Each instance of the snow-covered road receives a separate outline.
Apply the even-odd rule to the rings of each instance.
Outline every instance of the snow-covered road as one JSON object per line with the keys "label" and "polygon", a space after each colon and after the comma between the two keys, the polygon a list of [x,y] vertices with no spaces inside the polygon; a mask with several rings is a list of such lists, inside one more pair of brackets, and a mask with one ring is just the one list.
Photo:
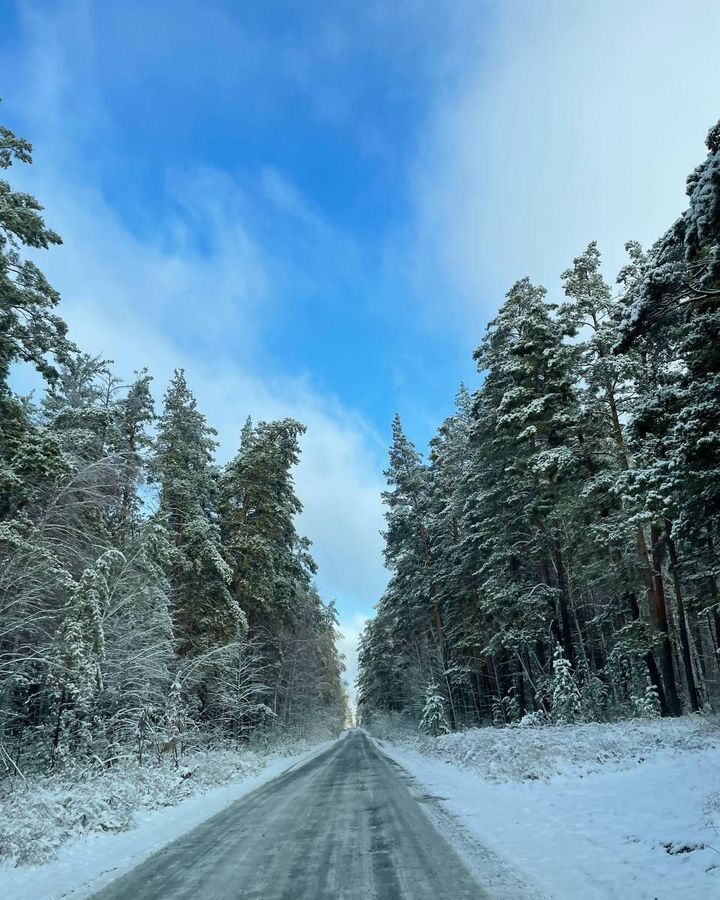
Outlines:
{"label": "snow-covered road", "polygon": [[435,804],[433,798],[415,795],[404,772],[386,758],[362,732],[356,730],[324,752],[240,800],[150,858],[96,895],[96,900],[208,898],[256,898],[260,900],[342,900],[388,900],[446,898],[476,900],[488,896],[458,854],[436,830],[422,807]]}

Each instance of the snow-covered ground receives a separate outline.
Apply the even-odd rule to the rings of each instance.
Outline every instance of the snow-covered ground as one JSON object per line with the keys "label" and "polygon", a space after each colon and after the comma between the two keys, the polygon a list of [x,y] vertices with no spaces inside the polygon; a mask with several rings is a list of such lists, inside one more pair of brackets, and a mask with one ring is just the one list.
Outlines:
{"label": "snow-covered ground", "polygon": [[626,900],[701,900],[720,897],[720,728],[717,720],[689,719],[531,728],[476,729],[437,738],[414,737],[379,741],[384,752],[408,771],[429,795],[439,798],[443,808],[464,825],[467,831],[547,896],[561,900],[598,900],[611,897]]}
{"label": "snow-covered ground", "polygon": [[[458,820],[470,835],[541,895],[562,900],[675,900],[720,898],[720,729],[717,720],[699,718],[532,728],[477,729],[437,738],[380,736],[381,749],[416,778],[424,794],[438,799],[450,820]],[[17,789],[0,810],[0,844],[8,859],[48,860],[38,866],[0,866],[0,897],[21,900],[55,900],[86,897],[240,797],[330,746],[330,741],[291,756],[269,758],[259,752],[198,754],[187,759],[185,768],[136,767],[132,781],[121,770],[63,785],[50,779]]]}
{"label": "snow-covered ground", "polygon": [[[15,900],[79,900],[95,892],[154,853],[229,805],[282,773],[329,748],[335,742],[327,741],[291,755],[264,755],[257,752],[230,753],[220,751],[191,755],[180,769],[134,768],[132,780],[127,773],[107,774],[74,784],[34,783],[0,803],[0,846],[4,847],[6,862],[0,866],[0,897]],[[19,858],[28,860],[47,859],[42,865],[10,865]]]}

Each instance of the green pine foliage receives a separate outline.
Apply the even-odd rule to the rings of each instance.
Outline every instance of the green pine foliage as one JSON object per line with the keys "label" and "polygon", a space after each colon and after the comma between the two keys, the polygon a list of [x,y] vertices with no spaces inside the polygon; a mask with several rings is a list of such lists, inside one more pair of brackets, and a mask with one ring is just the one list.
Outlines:
{"label": "green pine foliage", "polygon": [[551,686],[552,704],[551,708],[552,720],[557,724],[572,724],[580,718],[581,710],[581,696],[576,677],[568,660],[564,657],[562,647],[557,644],[553,658],[553,670]]}
{"label": "green pine foliage", "polygon": [[445,713],[443,698],[437,685],[431,682],[426,686],[424,704],[419,729],[426,734],[435,737],[450,732]]}
{"label": "green pine foliage", "polygon": [[688,208],[647,253],[635,241],[627,244],[628,260],[614,288],[603,279],[599,247],[593,241],[562,275],[563,294],[555,299],[525,277],[512,286],[475,353],[481,384],[474,392],[462,387],[454,410],[431,441],[427,460],[414,448],[395,419],[388,471],[386,553],[391,578],[360,643],[359,714],[369,722],[376,713],[391,712],[422,722],[427,680],[442,686],[449,726],[601,720],[624,716],[677,715],[720,705],[720,354],[720,123],[707,136],[707,159],[687,178]]}
{"label": "green pine foliage", "polygon": [[[40,203],[0,179],[0,777],[33,768],[96,764],[103,767],[133,755],[139,763],[171,757],[176,763],[185,745],[274,738],[274,732],[319,737],[343,727],[347,707],[335,607],[321,600],[311,581],[315,570],[308,541],[296,532],[295,522],[301,507],[291,479],[304,427],[291,419],[245,427],[239,456],[224,468],[216,462],[216,434],[199,409],[183,371],[175,372],[156,417],[149,372],[142,370],[127,384],[114,373],[112,362],[78,351],[67,338],[67,327],[56,311],[60,297],[24,252],[60,245],[60,237],[44,225]],[[0,127],[0,169],[31,161],[31,145]],[[10,380],[13,365],[34,365],[45,384],[37,399],[14,394]]]}

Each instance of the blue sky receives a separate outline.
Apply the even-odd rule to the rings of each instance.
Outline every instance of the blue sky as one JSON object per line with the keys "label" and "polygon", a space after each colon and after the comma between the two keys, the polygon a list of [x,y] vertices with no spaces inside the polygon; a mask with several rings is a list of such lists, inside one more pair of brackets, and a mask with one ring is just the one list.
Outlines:
{"label": "blue sky", "polygon": [[590,240],[598,239],[612,278],[628,238],[651,242],[682,208],[684,178],[703,155],[702,139],[718,116],[720,8],[716,2],[573,2],[569,0],[433,3],[428,0],[301,2],[206,0],[6,2],[0,3],[0,87],[2,120],[35,143],[35,166],[17,177],[46,205],[48,221],[65,237],[65,246],[45,256],[43,266],[62,292],[64,314],[81,347],[113,358],[121,374],[148,364],[159,396],[174,366],[184,366],[211,423],[219,429],[224,457],[232,452],[245,417],[296,416],[310,426],[296,482],[306,508],[301,526],[314,542],[322,593],[338,599],[349,656],[359,627],[383,588],[380,493],[391,419],[396,410],[421,448],[450,409],[459,381],[477,382],[470,354],[512,281],[527,274],[557,291],[559,274]]}

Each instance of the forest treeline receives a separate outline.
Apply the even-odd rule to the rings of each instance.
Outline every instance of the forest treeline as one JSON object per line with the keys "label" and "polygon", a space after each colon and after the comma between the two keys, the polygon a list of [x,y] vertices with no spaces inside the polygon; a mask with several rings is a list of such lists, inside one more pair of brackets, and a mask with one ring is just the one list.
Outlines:
{"label": "forest treeline", "polygon": [[[292,420],[244,424],[237,454],[225,467],[215,463],[216,434],[199,410],[182,370],[175,372],[156,415],[148,372],[142,371],[128,384],[117,378],[107,360],[80,352],[69,339],[67,326],[56,311],[60,298],[35,263],[36,252],[62,242],[45,224],[39,202],[0,177],[0,774],[88,758],[107,764],[134,753],[140,761],[161,749],[177,752],[185,742],[244,741],[259,730],[312,736],[341,727],[346,716],[341,663],[335,644],[338,624],[335,607],[322,601],[313,585],[314,565],[307,540],[298,535],[294,522],[301,508],[292,480],[304,426]],[[0,169],[31,162],[31,145],[0,127]],[[20,396],[10,387],[11,369],[22,364],[35,368],[43,381],[39,397]]]}
{"label": "forest treeline", "polygon": [[359,709],[365,722],[382,712],[401,712],[433,734],[467,724],[595,720],[634,715],[678,715],[720,704],[720,555],[720,122],[707,135],[707,157],[687,179],[688,209],[647,252],[632,241],[615,289],[602,278],[599,248],[592,242],[562,276],[563,293],[554,299],[526,278],[513,285],[474,355],[483,383],[474,394],[461,387],[455,410],[432,439],[427,460],[418,453],[395,418],[387,477],[385,555],[392,577],[360,642]]}

